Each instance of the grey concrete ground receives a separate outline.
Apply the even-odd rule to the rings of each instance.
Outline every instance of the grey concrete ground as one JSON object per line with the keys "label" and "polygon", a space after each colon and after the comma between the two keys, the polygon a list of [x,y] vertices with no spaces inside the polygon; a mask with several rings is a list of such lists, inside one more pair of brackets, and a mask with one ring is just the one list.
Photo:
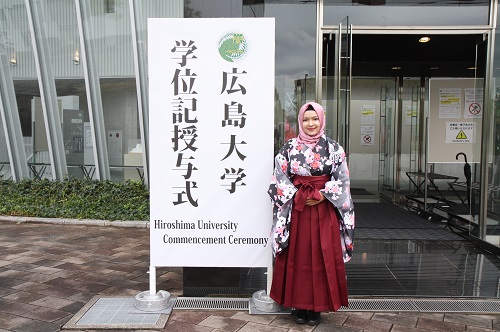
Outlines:
{"label": "grey concrete ground", "polygon": [[[42,223],[28,222],[23,218],[0,217],[0,332],[10,331],[43,332],[59,331],[86,303],[96,295],[107,296],[132,297],[149,288],[147,271],[149,263],[149,231],[143,222],[134,223],[132,227],[118,227],[124,223],[88,222],[86,226],[83,221],[46,220]],[[305,331],[471,331],[500,331],[500,314],[474,315],[451,313],[414,313],[354,312],[346,311],[322,315],[322,323],[315,327],[295,324],[289,315],[250,315],[247,311],[179,310],[174,309],[171,314],[163,331],[242,331],[282,332]],[[157,271],[158,289],[167,290],[174,296],[182,296],[182,268],[162,268]],[[135,331],[130,329],[122,331]]]}

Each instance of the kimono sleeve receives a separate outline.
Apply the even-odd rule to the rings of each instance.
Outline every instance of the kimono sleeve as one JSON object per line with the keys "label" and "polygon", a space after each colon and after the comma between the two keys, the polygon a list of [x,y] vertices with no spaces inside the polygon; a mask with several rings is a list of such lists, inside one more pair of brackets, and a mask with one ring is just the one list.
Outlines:
{"label": "kimono sleeve", "polygon": [[280,208],[284,207],[288,203],[290,203],[294,195],[297,190],[293,184],[290,176],[289,169],[288,144],[285,144],[280,150],[278,154],[275,157],[275,163],[273,175],[271,181],[268,192],[274,205]]}
{"label": "kimono sleeve", "polygon": [[289,238],[289,225],[291,216],[293,197],[297,189],[293,184],[290,176],[288,164],[289,164],[288,155],[288,144],[285,144],[278,153],[275,158],[275,165],[273,174],[269,188],[268,193],[273,204],[273,225],[271,234],[273,239],[272,248],[274,256],[280,253],[283,249],[287,247]]}
{"label": "kimono sleeve", "polygon": [[341,220],[341,231],[347,233],[345,237],[345,244],[346,250],[350,253],[352,252],[353,244],[355,221],[354,207],[350,191],[350,180],[348,167],[345,152],[341,146],[335,142],[329,142],[330,157],[329,158],[332,163],[332,173],[331,180],[325,184],[325,189],[321,190],[323,194],[338,210]]}

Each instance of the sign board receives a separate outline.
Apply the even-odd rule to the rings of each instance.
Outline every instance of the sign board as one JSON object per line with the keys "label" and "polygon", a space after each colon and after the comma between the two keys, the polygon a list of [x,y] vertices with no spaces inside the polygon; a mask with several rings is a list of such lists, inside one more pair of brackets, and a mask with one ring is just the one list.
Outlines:
{"label": "sign board", "polygon": [[272,175],[273,159],[274,103],[274,18],[205,18],[175,19],[148,19],[149,86],[150,96],[150,191],[151,215],[150,224],[151,266],[229,267],[268,267],[272,256],[269,239],[272,222],[271,204],[267,191]]}
{"label": "sign board", "polygon": [[483,103],[484,79],[454,78],[431,78],[429,82],[429,102],[428,137],[428,163],[463,163],[463,159],[457,160],[456,155],[461,152],[466,154],[468,162],[473,163],[480,162]]}

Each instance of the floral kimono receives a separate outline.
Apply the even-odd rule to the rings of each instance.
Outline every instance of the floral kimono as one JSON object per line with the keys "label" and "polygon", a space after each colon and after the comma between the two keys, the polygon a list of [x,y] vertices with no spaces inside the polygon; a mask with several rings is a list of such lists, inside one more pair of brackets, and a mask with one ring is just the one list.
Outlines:
{"label": "floral kimono", "polygon": [[350,186],[349,173],[343,148],[335,141],[323,135],[312,149],[304,144],[299,144],[296,138],[288,140],[280,150],[275,159],[275,169],[269,189],[269,194],[273,203],[273,211],[272,246],[274,257],[288,246],[291,215],[294,194],[299,190],[293,185],[293,175],[308,176],[319,176],[327,174],[331,176],[330,181],[326,182],[325,188],[320,190],[326,199],[335,206],[339,219],[342,252],[344,262],[349,261],[352,255],[355,222],[352,198],[350,192]]}

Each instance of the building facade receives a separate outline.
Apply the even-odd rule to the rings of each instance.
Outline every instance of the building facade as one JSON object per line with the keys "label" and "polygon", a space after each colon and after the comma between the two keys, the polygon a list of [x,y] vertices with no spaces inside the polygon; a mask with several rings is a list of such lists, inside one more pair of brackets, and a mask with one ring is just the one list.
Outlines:
{"label": "building facade", "polygon": [[[455,201],[470,206],[468,211],[456,220],[466,232],[484,242],[500,247],[500,220],[498,216],[500,146],[499,105],[500,87],[498,83],[500,54],[496,45],[498,6],[497,0],[450,1],[344,0],[238,0],[3,0],[0,7],[0,179],[19,181],[25,178],[44,178],[60,181],[68,176],[104,180],[141,180],[148,184],[148,137],[147,18],[246,17],[274,17],[276,22],[275,97],[275,119],[275,148],[297,133],[296,115],[298,109],[305,101],[318,101],[326,107],[328,120],[327,133],[341,143],[348,153],[353,187],[366,189],[395,203],[402,203],[419,188],[425,198],[411,205],[427,213],[427,190],[443,188],[443,184],[428,183],[429,174],[441,174],[467,186],[461,188],[444,185],[444,190],[458,193]],[[475,137],[459,147],[445,135],[453,135],[452,105],[447,104],[450,93],[461,100],[455,104],[461,123],[468,126],[463,134]],[[455,152],[446,158],[440,159],[448,149]],[[474,115],[460,113],[468,106]],[[427,43],[418,43],[421,37],[431,38]],[[464,147],[463,157],[453,149]],[[470,166],[470,176],[465,175],[465,166]]]}

